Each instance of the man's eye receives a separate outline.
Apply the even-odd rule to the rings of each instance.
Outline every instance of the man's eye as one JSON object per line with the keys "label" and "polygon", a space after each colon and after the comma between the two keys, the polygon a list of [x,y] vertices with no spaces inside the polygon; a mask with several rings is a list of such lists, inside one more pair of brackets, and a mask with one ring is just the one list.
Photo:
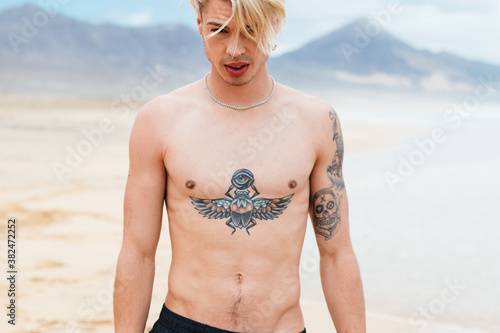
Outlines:
{"label": "man's eye", "polygon": [[216,33],[226,33],[228,32],[224,29],[223,29],[219,31],[219,30],[220,29],[216,28],[211,30],[213,31],[211,32]]}
{"label": "man's eye", "polygon": [[251,35],[254,35],[254,30],[252,29],[248,26],[246,26],[246,28],[247,32]]}

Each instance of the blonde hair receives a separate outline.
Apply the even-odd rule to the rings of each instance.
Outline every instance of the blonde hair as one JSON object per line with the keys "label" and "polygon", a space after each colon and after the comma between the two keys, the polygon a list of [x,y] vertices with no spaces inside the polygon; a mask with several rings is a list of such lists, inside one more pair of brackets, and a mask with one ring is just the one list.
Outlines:
{"label": "blonde hair", "polygon": [[[226,27],[230,21],[234,19],[238,32],[247,38],[255,42],[263,53],[267,55],[276,44],[277,36],[285,22],[286,18],[285,0],[226,0],[232,4],[232,14],[228,21],[223,24],[219,31],[213,33],[205,38],[210,38]],[[191,5],[202,14],[204,7],[209,0],[190,0]]]}

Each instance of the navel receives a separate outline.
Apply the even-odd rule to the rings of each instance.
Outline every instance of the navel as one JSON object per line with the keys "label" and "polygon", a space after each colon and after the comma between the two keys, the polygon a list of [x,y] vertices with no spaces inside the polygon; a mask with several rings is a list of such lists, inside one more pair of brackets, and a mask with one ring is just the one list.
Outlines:
{"label": "navel", "polygon": [[296,188],[297,186],[297,182],[295,180],[291,180],[289,183],[289,187],[292,189]]}
{"label": "navel", "polygon": [[189,189],[194,189],[196,185],[194,181],[190,180],[186,182],[185,186]]}
{"label": "navel", "polygon": [[237,283],[242,283],[243,279],[243,275],[242,274],[238,274],[237,273],[236,278]]}

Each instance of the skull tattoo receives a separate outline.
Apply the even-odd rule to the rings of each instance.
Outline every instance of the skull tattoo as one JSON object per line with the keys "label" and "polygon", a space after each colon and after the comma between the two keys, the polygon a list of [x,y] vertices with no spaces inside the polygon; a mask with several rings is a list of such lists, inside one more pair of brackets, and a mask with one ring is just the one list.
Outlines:
{"label": "skull tattoo", "polygon": [[335,194],[331,188],[325,188],[316,193],[313,198],[313,204],[314,214],[313,220],[315,232],[320,235],[324,236],[327,241],[335,235],[339,228],[341,219],[340,214],[341,213],[340,204],[343,196],[339,194]]}

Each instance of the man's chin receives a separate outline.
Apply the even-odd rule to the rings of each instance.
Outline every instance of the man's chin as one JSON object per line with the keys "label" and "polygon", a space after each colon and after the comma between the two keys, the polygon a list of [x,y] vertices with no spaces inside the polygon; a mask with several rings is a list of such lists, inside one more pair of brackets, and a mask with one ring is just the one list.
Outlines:
{"label": "man's chin", "polygon": [[245,75],[237,77],[231,76],[230,75],[226,76],[222,76],[223,80],[229,85],[236,86],[243,86],[247,84],[251,81],[251,78],[249,77],[245,74]]}

